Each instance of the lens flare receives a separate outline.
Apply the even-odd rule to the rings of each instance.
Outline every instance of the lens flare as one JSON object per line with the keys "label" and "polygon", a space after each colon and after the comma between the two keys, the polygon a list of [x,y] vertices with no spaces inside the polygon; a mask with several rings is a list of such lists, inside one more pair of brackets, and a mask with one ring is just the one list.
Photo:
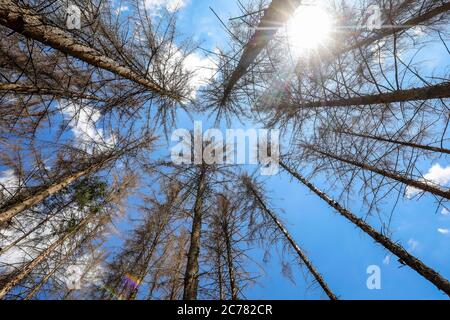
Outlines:
{"label": "lens flare", "polygon": [[318,6],[300,6],[296,11],[291,19],[287,22],[287,33],[289,44],[297,53],[302,53],[302,52],[315,49],[326,44],[330,37],[332,26],[332,20],[326,11]]}

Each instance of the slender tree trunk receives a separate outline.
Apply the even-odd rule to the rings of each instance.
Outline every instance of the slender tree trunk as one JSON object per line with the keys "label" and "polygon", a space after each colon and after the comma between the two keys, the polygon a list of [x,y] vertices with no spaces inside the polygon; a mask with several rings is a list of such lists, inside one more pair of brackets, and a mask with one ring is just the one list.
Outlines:
{"label": "slender tree trunk", "polygon": [[30,274],[36,266],[37,266],[47,258],[59,247],[64,244],[65,241],[72,237],[88,224],[94,216],[94,214],[90,214],[82,220],[72,231],[68,232],[53,243],[30,262],[22,269],[13,275],[8,279],[6,284],[0,289],[0,299],[3,299],[10,291]]}
{"label": "slender tree trunk", "polygon": [[229,277],[231,296],[232,300],[237,300],[238,298],[238,292],[236,284],[235,271],[233,261],[232,246],[231,241],[231,237],[228,226],[227,222],[225,222],[225,224],[223,228],[224,235],[226,248],[227,266]]}
{"label": "slender tree trunk", "polygon": [[2,255],[9,251],[10,249],[14,247],[19,243],[26,238],[31,234],[37,230],[50,220],[53,216],[49,215],[49,216],[34,227],[28,232],[27,232],[17,239],[8,245],[2,248],[0,248],[0,255]]}
{"label": "slender tree trunk", "polygon": [[301,4],[302,0],[273,0],[265,12],[255,32],[244,48],[244,51],[236,68],[231,75],[226,84],[223,97],[221,103],[222,105],[226,104],[228,98],[239,79],[243,77],[250,66],[265,47],[278,31],[279,28],[291,17],[292,17],[297,7]]}
{"label": "slender tree trunk", "polygon": [[148,268],[150,264],[150,262],[159,243],[160,237],[162,233],[162,230],[153,240],[148,253],[143,264],[144,266],[139,274],[137,278],[138,279],[136,288],[132,291],[127,300],[135,300],[139,291],[140,285],[143,281],[147,273]]}
{"label": "slender tree trunk", "polygon": [[219,248],[216,248],[216,259],[218,279],[219,291],[219,300],[225,300],[224,296],[224,292],[223,287],[224,287],[223,283],[222,264],[221,253],[219,250]]}
{"label": "slender tree trunk", "polygon": [[193,219],[191,233],[190,247],[188,253],[184,284],[183,300],[196,300],[197,298],[198,281],[199,261],[201,235],[203,208],[203,197],[206,186],[206,167],[203,163],[200,168],[200,173],[198,177],[197,190],[195,203],[193,211]]}
{"label": "slender tree trunk", "polygon": [[65,90],[64,89],[60,89],[46,88],[23,84],[9,83],[0,83],[0,92],[13,93],[16,95],[43,95],[59,97],[82,99],[100,101],[105,101],[94,95],[80,93],[78,92],[74,92],[69,89]]}
{"label": "slender tree trunk", "polygon": [[293,111],[298,110],[311,108],[330,107],[344,107],[365,105],[384,104],[398,102],[414,101],[434,99],[449,98],[450,96],[450,82],[446,82],[441,84],[419,88],[415,88],[411,89],[394,91],[389,93],[378,94],[331,100],[316,101],[308,102],[296,105],[283,106]]}
{"label": "slender tree trunk", "polygon": [[248,184],[246,185],[252,193],[261,209],[272,219],[296,253],[297,253],[302,262],[305,264],[309,271],[313,276],[327,295],[331,300],[338,300],[335,294],[330,289],[320,273],[316,269],[310,260],[291,236],[287,230],[277,217],[275,213],[270,210],[253,187],[252,185]]}
{"label": "slender tree trunk", "polygon": [[74,202],[72,201],[69,202],[62,207],[58,209],[56,213],[49,215],[43,220],[37,224],[37,225],[17,239],[8,245],[2,248],[0,248],[0,255],[2,255],[9,251],[10,249],[14,247],[19,243],[37,230],[49,221],[58,213],[65,209]]}
{"label": "slender tree trunk", "polygon": [[340,214],[359,228],[373,239],[395,255],[400,258],[403,263],[409,266],[418,273],[448,295],[450,296],[450,282],[435,271],[426,265],[421,261],[409,253],[401,246],[393,242],[387,237],[378,232],[364,221],[346,209],[312,184],[312,183],[295,171],[287,166],[284,162],[279,162],[283,169],[296,179],[307,187],[333,208]]}
{"label": "slender tree trunk", "polygon": [[[155,281],[154,280],[149,290],[148,297],[147,301],[148,300],[151,300],[153,297],[154,292],[157,287],[158,283],[157,280],[159,276],[160,271],[159,269],[155,271],[154,277]],[[135,298],[136,297],[133,297],[133,301]]]}
{"label": "slender tree trunk", "polygon": [[68,257],[66,256],[64,260],[59,261],[55,267],[49,272],[48,272],[46,276],[42,278],[38,284],[30,291],[24,299],[25,300],[31,300],[41,289],[48,281],[59,269],[61,267]]}
{"label": "slender tree trunk", "polygon": [[[445,3],[443,5],[430,10],[418,16],[412,18],[408,20],[403,23],[399,24],[392,28],[383,28],[374,35],[358,41],[352,45],[338,48],[334,50],[331,47],[329,51],[323,51],[322,63],[327,62],[323,59],[332,59],[338,56],[356,49],[370,45],[387,37],[404,32],[409,29],[415,27],[424,23],[450,10],[450,3]],[[296,70],[300,70],[302,60],[300,59],[296,66]]]}
{"label": "slender tree trunk", "polygon": [[425,145],[423,145],[411,142],[397,140],[395,139],[378,136],[376,136],[368,134],[358,133],[347,131],[336,131],[339,133],[358,137],[366,139],[370,139],[378,141],[390,143],[400,145],[417,149],[420,149],[435,152],[447,154],[450,154],[450,149],[448,149],[437,147]]}
{"label": "slender tree trunk", "polygon": [[43,17],[35,11],[20,5],[11,0],[0,0],[0,24],[5,26],[27,37],[38,41],[64,53],[79,59],[91,65],[108,71],[141,85],[162,96],[168,97],[178,101],[182,100],[182,98],[168,91],[127,67],[121,65],[116,61],[101,54],[95,49],[79,43],[73,38],[71,34],[56,26],[47,23]]}
{"label": "slender tree trunk", "polygon": [[423,182],[412,179],[398,173],[388,171],[363,163],[353,160],[347,159],[329,152],[324,151],[319,149],[312,146],[308,146],[304,145],[304,147],[325,156],[360,168],[366,170],[376,173],[391,179],[421,190],[450,200],[450,190],[445,190],[435,185],[431,182]]}
{"label": "slender tree trunk", "polygon": [[[90,232],[88,236],[87,236],[78,244],[69,250],[66,254],[56,265],[46,276],[42,278],[38,284],[30,291],[24,299],[25,300],[31,300],[40,290],[48,281],[59,269],[72,255],[76,250],[92,236],[95,236],[100,226],[100,224],[98,224],[93,231]],[[67,298],[67,295],[64,297]],[[69,292],[71,291],[70,289]]]}
{"label": "slender tree trunk", "polygon": [[342,54],[361,47],[369,45],[386,37],[390,36],[394,34],[399,33],[399,30],[404,31],[414,27],[422,24],[427,21],[436,17],[450,10],[450,3],[448,2],[440,6],[439,6],[424,13],[418,16],[412,18],[397,26],[393,28],[383,28],[380,30],[373,36],[357,42],[351,46],[340,49],[338,52],[334,52],[331,54]]}
{"label": "slender tree trunk", "polygon": [[66,175],[61,178],[56,182],[46,187],[42,190],[39,190],[31,195],[24,198],[20,197],[11,203],[7,203],[4,207],[0,207],[0,226],[14,217],[18,214],[40,203],[48,197],[58,193],[76,180],[100,169],[108,162],[116,157],[112,155],[105,160],[100,161],[88,167],[77,172]]}

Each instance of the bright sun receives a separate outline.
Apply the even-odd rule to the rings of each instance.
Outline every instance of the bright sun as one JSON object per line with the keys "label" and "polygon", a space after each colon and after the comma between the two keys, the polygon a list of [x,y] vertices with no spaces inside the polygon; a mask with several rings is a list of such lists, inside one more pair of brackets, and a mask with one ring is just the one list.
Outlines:
{"label": "bright sun", "polygon": [[317,6],[300,6],[294,14],[287,24],[287,32],[289,44],[298,54],[308,50],[315,49],[321,45],[325,45],[330,36],[332,24],[331,18],[324,10]]}

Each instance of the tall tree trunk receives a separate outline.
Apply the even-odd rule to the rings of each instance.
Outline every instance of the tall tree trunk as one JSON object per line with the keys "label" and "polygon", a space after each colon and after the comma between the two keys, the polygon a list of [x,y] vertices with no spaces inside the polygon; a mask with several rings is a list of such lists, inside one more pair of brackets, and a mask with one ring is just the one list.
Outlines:
{"label": "tall tree trunk", "polygon": [[[391,28],[386,27],[380,30],[374,35],[366,38],[348,46],[341,47],[333,50],[333,48],[329,48],[330,50],[326,51],[322,51],[323,55],[322,59],[322,63],[326,62],[325,59],[332,59],[338,56],[351,51],[357,49],[370,45],[379,41],[386,37],[394,35],[399,35],[409,29],[420,25],[450,10],[450,3],[446,3],[441,6],[439,6],[423,13]],[[302,60],[299,60],[296,66],[296,70],[300,70]],[[406,7],[406,3],[400,4],[400,8]],[[391,20],[390,22],[392,25],[393,23]]]}
{"label": "tall tree trunk", "polygon": [[395,255],[400,258],[403,263],[409,266],[418,273],[448,295],[450,296],[450,282],[435,271],[426,265],[421,261],[409,253],[401,246],[395,243],[385,236],[378,232],[364,221],[342,206],[316,187],[304,177],[297,172],[287,166],[284,162],[280,162],[281,167],[292,176],[307,187],[333,208],[340,214],[367,234],[373,239]]}
{"label": "tall tree trunk", "polygon": [[100,169],[107,163],[116,157],[115,155],[111,155],[106,158],[91,165],[86,168],[70,174],[65,175],[52,184],[41,189],[29,196],[21,197],[8,203],[0,208],[0,226],[14,217],[18,214],[40,203],[48,197],[58,193],[76,180]]}
{"label": "tall tree trunk", "polygon": [[335,130],[339,133],[358,137],[366,139],[370,139],[378,141],[390,143],[400,145],[417,149],[420,149],[435,152],[447,154],[450,154],[450,149],[443,148],[425,145],[418,144],[413,142],[402,141],[386,137],[371,135],[370,134],[358,133],[347,131],[345,131]]}
{"label": "tall tree trunk", "polygon": [[[150,265],[151,260],[157,248],[160,243],[161,238],[169,224],[172,207],[176,205],[175,201],[178,197],[178,191],[177,196],[173,198],[169,198],[168,202],[164,204],[162,208],[159,210],[158,214],[162,214],[158,218],[156,223],[158,224],[156,231],[156,233],[153,238],[148,249],[147,256],[144,261],[143,266],[137,278],[138,279],[136,288],[133,291],[128,298],[128,300],[135,300],[140,289],[140,285],[144,280],[148,272]],[[147,245],[144,247],[148,247],[148,243]],[[156,285],[156,280],[154,284]]]}
{"label": "tall tree trunk", "polygon": [[60,28],[46,22],[45,18],[35,11],[20,5],[11,0],[0,0],[0,24],[5,26],[27,37],[38,41],[64,53],[79,59],[91,65],[108,71],[139,84],[160,95],[168,97],[178,101],[183,99],[175,94],[166,90],[157,84],[137,73],[129,68],[119,64],[118,62],[101,54],[96,50],[90,47],[77,42],[71,34]]}
{"label": "tall tree trunk", "polygon": [[225,300],[224,293],[224,285],[222,269],[222,263],[221,254],[222,254],[219,250],[219,248],[216,248],[216,259],[217,271],[219,290],[219,300]]}
{"label": "tall tree trunk", "polygon": [[[40,228],[54,217],[54,214],[50,214],[52,215],[48,215],[45,219],[40,222],[34,227],[29,231],[24,234],[15,240],[13,242],[2,248],[0,248],[0,255],[2,255],[9,251],[10,249],[14,247],[18,244],[23,240]],[[71,203],[66,204],[61,208],[56,211],[60,212],[68,207],[73,202],[69,202]]]}
{"label": "tall tree trunk", "polygon": [[[58,262],[50,272],[48,272],[46,276],[42,278],[38,284],[28,293],[24,300],[31,300],[40,290],[48,281],[71,256],[88,240],[93,236],[95,236],[101,225],[100,223],[84,238],[80,243],[74,246],[67,252],[63,258],[58,261]],[[67,293],[65,297],[67,299]]]}
{"label": "tall tree trunk", "polygon": [[190,247],[188,253],[186,269],[184,281],[184,287],[183,300],[197,300],[198,279],[200,247],[201,237],[202,220],[203,210],[203,197],[206,186],[206,165],[202,164],[199,169],[200,171],[198,178],[196,197],[193,212],[193,219],[191,232]]}
{"label": "tall tree trunk", "polygon": [[64,263],[67,260],[68,256],[66,256],[66,257],[58,262],[54,268],[50,271],[41,279],[37,285],[32,288],[32,289],[23,300],[30,300],[34,298],[34,297],[48,281],[59,269]]}
{"label": "tall tree trunk", "polygon": [[41,87],[30,85],[25,84],[9,83],[0,83],[0,92],[13,93],[16,95],[36,95],[51,96],[69,98],[82,99],[100,101],[106,101],[94,95],[86,94],[77,92],[73,92],[72,89],[58,89]]}
{"label": "tall tree trunk", "polygon": [[338,49],[337,52],[332,52],[332,54],[342,54],[358,48],[360,48],[369,45],[386,37],[399,33],[399,30],[404,31],[422,24],[427,21],[436,17],[450,10],[450,3],[448,2],[440,6],[434,8],[408,20],[403,23],[396,26],[392,28],[387,27],[380,30],[373,36],[367,38],[363,40],[359,41],[352,45],[341,49]]}
{"label": "tall tree trunk", "polygon": [[225,238],[226,249],[227,261],[227,270],[228,268],[230,286],[231,296],[232,300],[238,300],[238,290],[236,285],[235,270],[233,262],[232,250],[230,234],[228,233],[228,229],[226,229]]}
{"label": "tall tree trunk", "polygon": [[8,278],[6,283],[0,290],[0,299],[3,299],[10,291],[30,274],[36,266],[37,266],[47,258],[59,247],[64,244],[65,241],[72,237],[88,224],[95,215],[91,213],[91,214],[82,219],[74,229],[64,235],[54,242],[23,268]]}
{"label": "tall tree trunk", "polygon": [[142,269],[137,277],[137,283],[136,287],[127,298],[127,300],[135,300],[139,292],[140,285],[143,281],[148,272],[148,268],[150,264],[150,262],[159,243],[160,237],[162,233],[162,230],[153,240],[148,253],[144,261]]}
{"label": "tall tree trunk", "polygon": [[244,51],[236,68],[231,75],[226,84],[221,104],[225,105],[228,99],[228,98],[239,79],[243,77],[250,66],[265,47],[278,31],[279,28],[291,17],[292,17],[297,7],[301,4],[302,0],[273,0],[265,12],[255,32],[244,48]]}
{"label": "tall tree trunk", "polygon": [[302,261],[327,295],[331,300],[338,300],[335,294],[330,289],[320,273],[316,269],[310,260],[291,236],[287,230],[277,217],[276,214],[269,209],[252,185],[248,183],[247,186],[252,193],[261,209],[271,218],[281,232]]}
{"label": "tall tree trunk", "polygon": [[449,98],[450,96],[450,82],[418,88],[394,91],[387,93],[378,94],[339,99],[307,102],[296,105],[279,106],[282,108],[286,108],[290,111],[294,111],[311,108],[330,107],[342,107],[368,105],[393,103],[398,102],[414,101],[434,99]]}
{"label": "tall tree trunk", "polygon": [[373,166],[353,160],[347,159],[345,158],[326,151],[324,151],[312,146],[302,145],[304,147],[320,154],[327,157],[358,167],[364,170],[367,170],[381,175],[404,184],[441,197],[448,199],[450,199],[450,190],[445,190],[435,185],[431,182],[423,182],[412,179],[405,176],[401,174],[384,170],[377,167]]}
{"label": "tall tree trunk", "polygon": [[224,220],[222,221],[222,225],[223,237],[225,241],[226,259],[227,266],[230,285],[231,296],[232,300],[238,300],[238,290],[236,284],[235,269],[233,261],[232,242],[232,235],[229,230],[228,219],[224,218],[228,215],[228,209],[226,205],[223,209],[225,211],[222,213]]}

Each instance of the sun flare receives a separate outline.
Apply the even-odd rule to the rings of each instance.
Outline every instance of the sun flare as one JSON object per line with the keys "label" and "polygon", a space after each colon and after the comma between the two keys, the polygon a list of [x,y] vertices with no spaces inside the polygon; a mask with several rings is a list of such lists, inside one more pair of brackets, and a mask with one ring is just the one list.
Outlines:
{"label": "sun flare", "polygon": [[331,18],[327,12],[318,6],[300,6],[296,11],[291,19],[287,22],[287,33],[289,44],[294,50],[295,52],[299,53],[317,48],[326,44],[330,37],[332,26],[332,22]]}

